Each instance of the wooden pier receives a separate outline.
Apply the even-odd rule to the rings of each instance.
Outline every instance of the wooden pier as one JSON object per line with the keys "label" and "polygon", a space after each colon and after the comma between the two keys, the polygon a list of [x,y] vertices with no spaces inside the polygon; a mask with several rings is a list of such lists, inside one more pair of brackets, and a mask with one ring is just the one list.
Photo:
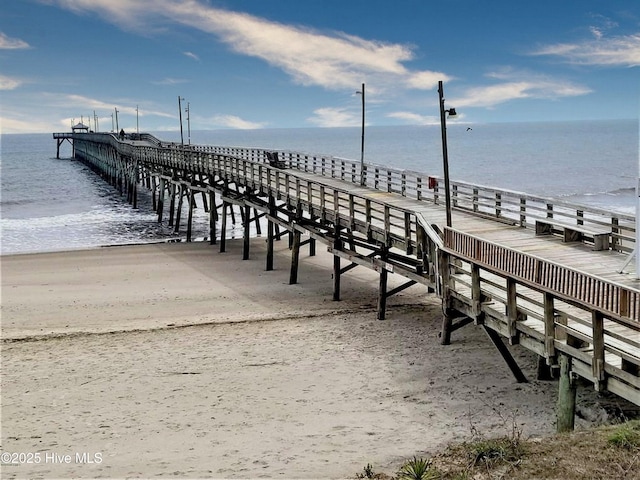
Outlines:
{"label": "wooden pier", "polygon": [[[539,377],[559,377],[558,430],[567,430],[573,427],[576,381],[589,382],[598,391],[608,391],[640,406],[640,284],[633,273],[618,273],[635,245],[635,217],[513,192],[452,181],[453,227],[446,227],[442,179],[418,173],[330,157],[258,149],[174,144],[163,142],[148,134],[134,134],[122,139],[113,134],[97,133],[54,134],[59,146],[62,138],[72,138],[75,156],[92,167],[137,206],[138,186],[149,188],[158,218],[180,231],[182,206],[187,201],[186,234],[191,241],[194,206],[198,198],[209,213],[209,240],[224,252],[229,217],[240,214],[244,235],[243,259],[249,258],[251,224],[260,233],[262,218],[267,222],[266,270],[273,270],[273,242],[287,235],[291,249],[290,283],[296,283],[302,246],[308,245],[310,255],[314,255],[319,241],[334,256],[333,300],[340,300],[340,277],[359,265],[379,272],[378,319],[385,319],[387,298],[417,283],[443,301],[442,344],[449,344],[455,330],[471,323],[480,324],[502,355],[518,381],[527,381],[505,344],[518,345],[539,355]],[[387,289],[388,274],[402,275],[407,282],[392,290]]]}

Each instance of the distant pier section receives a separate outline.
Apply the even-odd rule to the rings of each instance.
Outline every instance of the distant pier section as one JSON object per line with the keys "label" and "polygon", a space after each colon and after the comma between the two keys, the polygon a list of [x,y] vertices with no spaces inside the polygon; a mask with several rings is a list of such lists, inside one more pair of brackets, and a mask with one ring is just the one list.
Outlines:
{"label": "distant pier section", "polygon": [[[148,134],[125,135],[78,131],[54,134],[58,152],[63,141],[73,142],[74,157],[86,163],[117,189],[136,207],[139,187],[149,189],[157,219],[192,237],[193,210],[197,202],[209,213],[209,241],[224,253],[228,221],[243,225],[243,259],[248,259],[252,226],[260,236],[266,222],[266,271],[274,269],[273,243],[287,237],[291,251],[290,284],[296,284],[302,249],[315,256],[318,243],[333,255],[332,298],[337,301],[341,296],[341,278],[357,266],[372,269],[379,274],[377,318],[386,319],[387,300],[410,286],[441,299],[443,310],[441,342],[449,345],[456,330],[472,323],[482,328],[498,350],[518,382],[528,381],[507,346],[516,344],[538,355],[538,378],[559,379],[558,430],[571,430],[575,412],[576,382],[584,382],[601,392],[609,391],[640,407],[640,288],[633,274],[619,272],[635,245],[635,217],[466,182],[451,181],[452,226],[447,226],[442,177],[337,158],[282,150],[218,146],[186,145],[164,142]],[[393,274],[403,277],[403,285],[389,290],[386,280]]]}

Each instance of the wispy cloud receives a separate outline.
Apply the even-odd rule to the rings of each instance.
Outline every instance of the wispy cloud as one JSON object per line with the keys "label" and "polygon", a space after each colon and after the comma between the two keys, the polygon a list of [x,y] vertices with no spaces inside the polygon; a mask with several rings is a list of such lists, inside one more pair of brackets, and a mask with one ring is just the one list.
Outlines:
{"label": "wispy cloud", "polygon": [[243,119],[237,116],[231,115],[219,115],[211,118],[211,121],[215,126],[220,127],[220,126],[225,127],[237,129],[257,129],[262,128],[266,126],[266,124],[261,122],[254,122]]}
{"label": "wispy cloud", "polygon": [[470,88],[461,96],[451,99],[448,103],[456,107],[490,107],[513,100],[529,98],[540,99],[548,99],[584,95],[592,92],[589,88],[572,82],[533,73],[507,69],[490,73],[488,77],[503,82],[485,86]]}
{"label": "wispy cloud", "polygon": [[24,82],[20,79],[3,75],[0,75],[0,90],[13,90],[21,86]]}
{"label": "wispy cloud", "polygon": [[197,61],[200,61],[200,59],[197,55],[192,52],[188,51],[184,51],[186,52],[183,52],[184,55]]}
{"label": "wispy cloud", "polygon": [[102,111],[106,110],[113,112],[116,107],[121,114],[136,116],[136,113],[140,116],[154,116],[168,118],[175,118],[178,114],[169,113],[159,110],[154,110],[149,108],[141,109],[136,112],[135,101],[122,99],[106,100],[91,98],[74,94],[60,95],[62,94],[45,94],[48,100],[44,100],[50,106],[67,109],[79,112],[90,112],[95,110]]}
{"label": "wispy cloud", "polygon": [[621,67],[635,67],[640,66],[640,33],[618,36],[607,37],[603,28],[599,27],[590,27],[593,38],[575,43],[562,43],[547,45],[533,51],[531,55],[546,56],[557,56],[572,64],[598,66]]}
{"label": "wispy cloud", "polygon": [[411,70],[404,64],[414,59],[413,48],[407,45],[365,39],[340,32],[320,32],[310,28],[283,24],[243,13],[215,8],[195,0],[140,0],[133,2],[122,0],[54,0],[61,6],[77,12],[92,11],[99,13],[109,21],[132,28],[139,28],[146,19],[145,29],[148,23],[173,21],[214,35],[236,52],[245,55],[262,59],[269,64],[284,70],[297,84],[318,86],[328,89],[352,88],[364,80],[378,91],[402,85],[406,88],[419,89],[432,89],[439,80],[449,80],[449,76],[440,72]]}
{"label": "wispy cloud", "polygon": [[400,111],[398,112],[393,112],[388,114],[387,117],[402,120],[409,124],[416,125],[429,125],[440,124],[440,118],[435,116],[426,116],[411,112]]}
{"label": "wispy cloud", "polygon": [[168,86],[181,84],[186,83],[189,81],[186,79],[180,79],[167,77],[163,79],[151,82],[155,85],[168,85]]}
{"label": "wispy cloud", "polygon": [[324,107],[314,110],[314,116],[307,119],[307,121],[320,127],[342,127],[357,126],[361,125],[362,117],[358,114],[345,108]]}
{"label": "wispy cloud", "polygon": [[0,32],[0,49],[25,49],[30,48],[30,45],[26,42],[20,39],[12,38],[8,36],[2,32]]}

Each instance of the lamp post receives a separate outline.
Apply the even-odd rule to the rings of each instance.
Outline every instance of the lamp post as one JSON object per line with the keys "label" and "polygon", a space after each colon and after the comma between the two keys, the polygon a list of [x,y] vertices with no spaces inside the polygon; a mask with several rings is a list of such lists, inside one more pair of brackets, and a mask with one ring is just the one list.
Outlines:
{"label": "lamp post", "polygon": [[117,107],[114,108],[115,112],[115,117],[116,131],[119,132],[118,114],[118,112]]}
{"label": "lamp post", "polygon": [[187,102],[187,106],[185,110],[185,111],[187,115],[188,131],[188,143],[190,146],[190,102]]}
{"label": "lamp post", "polygon": [[137,104],[136,107],[136,133],[139,134],[139,109]]}
{"label": "lamp post", "polygon": [[181,145],[184,145],[183,136],[183,129],[182,116],[182,112],[181,101],[185,99],[179,96],[178,95],[179,115],[180,127],[181,141]]}
{"label": "lamp post", "polygon": [[360,161],[361,165],[361,170],[360,174],[361,178],[361,186],[365,186],[364,163],[364,156],[365,134],[365,83],[362,83],[361,91],[357,91],[356,94],[360,94],[362,98],[362,111],[361,134],[361,157]]}
{"label": "lamp post", "polygon": [[[637,195],[635,226],[635,247],[636,261],[635,266],[636,268],[635,275],[636,280],[640,280],[640,213],[640,157],[639,155],[638,174],[638,181],[636,187],[636,197]],[[639,137],[639,149],[640,147],[640,135]],[[639,136],[640,134],[640,124],[639,126]]]}
{"label": "lamp post", "polygon": [[442,139],[443,161],[444,172],[445,192],[446,216],[446,227],[452,227],[451,210],[451,202],[450,185],[449,172],[448,155],[446,131],[446,113],[452,118],[457,116],[455,108],[451,108],[445,111],[444,104],[445,98],[444,100],[443,82],[439,80],[438,85],[439,100],[440,108],[441,130]]}

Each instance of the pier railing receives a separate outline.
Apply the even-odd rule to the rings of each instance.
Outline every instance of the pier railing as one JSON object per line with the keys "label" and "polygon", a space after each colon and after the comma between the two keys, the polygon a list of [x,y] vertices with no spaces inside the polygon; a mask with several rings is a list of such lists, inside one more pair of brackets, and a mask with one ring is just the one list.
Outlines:
{"label": "pier railing", "polygon": [[[527,228],[535,228],[535,221],[552,219],[568,224],[577,225],[611,231],[611,248],[618,251],[632,252],[635,242],[635,216],[590,206],[579,205],[564,201],[532,195],[521,192],[473,184],[461,181],[451,181],[452,208]],[[444,204],[444,179],[435,175],[367,163],[361,168],[360,162],[333,156],[312,155],[289,151],[279,151],[279,157],[289,168],[342,180],[423,201]],[[199,147],[202,151],[228,155],[254,161],[266,161],[265,150],[252,148],[228,147]]]}
{"label": "pier railing", "polygon": [[[521,192],[473,184],[461,181],[451,181],[452,208],[526,228],[534,228],[537,220],[553,220],[567,224],[589,227],[610,232],[611,238],[610,249],[630,253],[635,244],[635,216],[590,206],[579,205],[560,200],[531,195]],[[315,155],[279,149],[278,158],[289,168],[337,179],[422,201],[444,204],[444,180],[439,176],[397,168],[367,163],[361,168],[361,162],[333,156]],[[74,134],[87,140],[104,142],[106,136],[109,143],[119,144],[118,148],[125,153],[150,159],[161,158],[171,162],[176,166],[183,162],[201,162],[210,154],[226,156],[261,163],[268,163],[267,152],[273,151],[260,148],[230,147],[199,145],[185,145],[163,142],[148,134],[142,134],[136,139],[148,146],[130,144],[120,141],[115,134]]]}
{"label": "pier railing", "polygon": [[509,339],[511,343],[519,343],[553,363],[558,351],[573,357],[573,368],[576,373],[593,382],[596,389],[610,391],[640,405],[640,291],[607,280],[446,227],[443,250],[448,254],[447,268],[451,273],[447,285],[456,309],[463,312]]}

